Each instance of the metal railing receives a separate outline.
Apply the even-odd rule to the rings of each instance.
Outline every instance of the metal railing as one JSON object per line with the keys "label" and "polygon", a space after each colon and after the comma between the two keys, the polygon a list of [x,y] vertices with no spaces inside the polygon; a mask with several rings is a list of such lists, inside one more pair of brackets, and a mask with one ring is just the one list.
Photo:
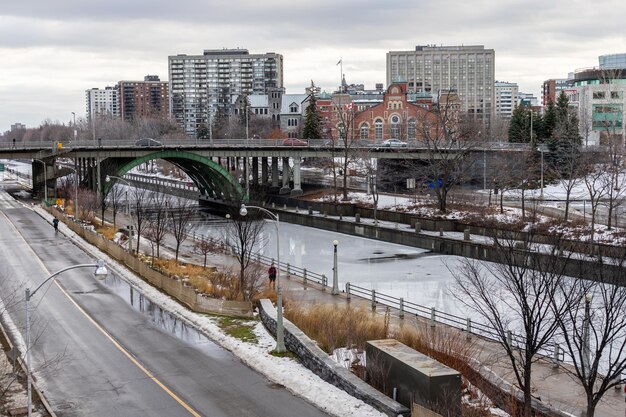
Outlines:
{"label": "metal railing", "polygon": [[[355,296],[369,301],[373,312],[379,305],[396,310],[400,319],[404,319],[407,314],[419,318],[426,319],[431,327],[435,327],[437,324],[444,325],[462,330],[468,335],[477,335],[500,343],[502,338],[492,327],[486,324],[474,321],[470,317],[465,318],[438,310],[433,307],[428,307],[370,289],[355,285],[348,282],[345,286],[345,292],[348,300]],[[565,352],[558,343],[548,343],[541,353],[552,358],[556,361],[565,361]],[[506,335],[507,343],[520,349],[524,349],[524,338],[509,330]]]}

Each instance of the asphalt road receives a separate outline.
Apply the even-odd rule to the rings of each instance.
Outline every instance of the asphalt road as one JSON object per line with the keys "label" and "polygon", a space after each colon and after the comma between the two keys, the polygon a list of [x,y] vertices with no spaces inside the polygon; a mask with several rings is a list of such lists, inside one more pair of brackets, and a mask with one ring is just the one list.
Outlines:
{"label": "asphalt road", "polygon": [[[324,413],[248,368],[233,355],[213,343],[200,349],[179,339],[154,325],[146,316],[135,310],[94,276],[91,267],[64,272],[57,281],[46,284],[31,300],[33,345],[32,356],[36,378],[58,416],[209,416],[213,417],[244,416],[326,416]],[[0,288],[12,319],[23,333],[24,327],[23,293],[26,285],[33,289],[54,272],[68,266],[95,262],[62,234],[55,235],[52,226],[31,210],[18,204],[4,191],[0,189]]]}

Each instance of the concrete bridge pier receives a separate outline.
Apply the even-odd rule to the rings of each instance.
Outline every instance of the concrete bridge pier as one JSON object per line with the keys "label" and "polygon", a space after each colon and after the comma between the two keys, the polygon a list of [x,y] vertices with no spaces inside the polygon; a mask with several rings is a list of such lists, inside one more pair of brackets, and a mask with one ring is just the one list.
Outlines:
{"label": "concrete bridge pier", "polygon": [[289,157],[282,157],[283,161],[282,165],[283,169],[282,176],[282,186],[280,190],[279,194],[290,194],[291,190],[289,186],[290,172],[289,161]]}
{"label": "concrete bridge pier", "polygon": [[279,192],[280,188],[279,187],[279,177],[278,158],[276,157],[272,157],[271,162],[271,186],[269,187],[269,191],[273,193]]}
{"label": "concrete bridge pier", "polygon": [[259,158],[257,157],[252,157],[252,182],[253,186],[258,186],[259,184]]}
{"label": "concrete bridge pier", "polygon": [[268,165],[268,157],[262,157],[261,160],[261,184],[265,186],[266,184],[267,186],[269,182]]}
{"label": "concrete bridge pier", "polygon": [[294,187],[291,192],[291,196],[298,196],[303,194],[301,186],[301,162],[300,157],[295,157],[293,160],[293,173]]}

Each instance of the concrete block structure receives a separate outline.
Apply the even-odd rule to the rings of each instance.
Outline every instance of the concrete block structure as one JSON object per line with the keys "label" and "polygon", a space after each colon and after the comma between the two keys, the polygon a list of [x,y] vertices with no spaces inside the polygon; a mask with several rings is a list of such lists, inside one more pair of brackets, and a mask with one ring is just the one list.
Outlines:
{"label": "concrete block structure", "polygon": [[461,416],[461,374],[454,370],[425,355],[424,355],[393,339],[368,341],[366,345],[366,364],[368,379],[384,379],[384,385],[388,395],[393,395],[395,390],[395,400],[410,408],[413,402],[447,416]]}

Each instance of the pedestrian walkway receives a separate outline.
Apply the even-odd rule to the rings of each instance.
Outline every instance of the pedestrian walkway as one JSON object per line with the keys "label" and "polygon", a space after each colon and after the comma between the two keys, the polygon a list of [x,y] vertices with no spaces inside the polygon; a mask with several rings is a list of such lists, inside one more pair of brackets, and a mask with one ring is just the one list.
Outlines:
{"label": "pedestrian walkway", "polygon": [[[533,395],[544,404],[568,414],[581,417],[586,407],[585,393],[580,385],[566,370],[567,364],[560,363],[556,367],[552,358],[542,358],[533,365]],[[329,288],[322,289],[320,285],[309,282],[305,286],[300,278],[287,275],[283,269],[280,274],[285,303],[296,303],[302,306],[313,308],[322,304],[327,305],[348,306],[370,308],[370,301],[353,296],[349,301],[344,293],[337,295],[332,295]],[[473,337],[478,346],[476,361],[482,368],[482,372],[489,374],[500,380],[502,386],[513,387],[515,378],[507,356],[499,344],[473,335]],[[607,392],[595,411],[597,417],[612,417],[626,415],[623,391],[618,389]],[[213,253],[208,256],[207,263],[223,270],[232,269],[236,264],[236,260],[230,255]],[[203,256],[194,252],[192,239],[188,239],[181,246],[181,260],[202,265]],[[425,326],[429,324],[423,319],[408,315],[401,321],[396,312],[392,311],[392,326]],[[164,257],[173,257],[174,239],[168,235],[160,254]],[[151,247],[145,242],[142,248],[149,252]],[[455,330],[462,338],[467,335],[460,330]],[[379,309],[378,314],[384,314],[384,309]],[[345,276],[350,271],[342,271]],[[122,219],[118,224],[125,224]]]}

